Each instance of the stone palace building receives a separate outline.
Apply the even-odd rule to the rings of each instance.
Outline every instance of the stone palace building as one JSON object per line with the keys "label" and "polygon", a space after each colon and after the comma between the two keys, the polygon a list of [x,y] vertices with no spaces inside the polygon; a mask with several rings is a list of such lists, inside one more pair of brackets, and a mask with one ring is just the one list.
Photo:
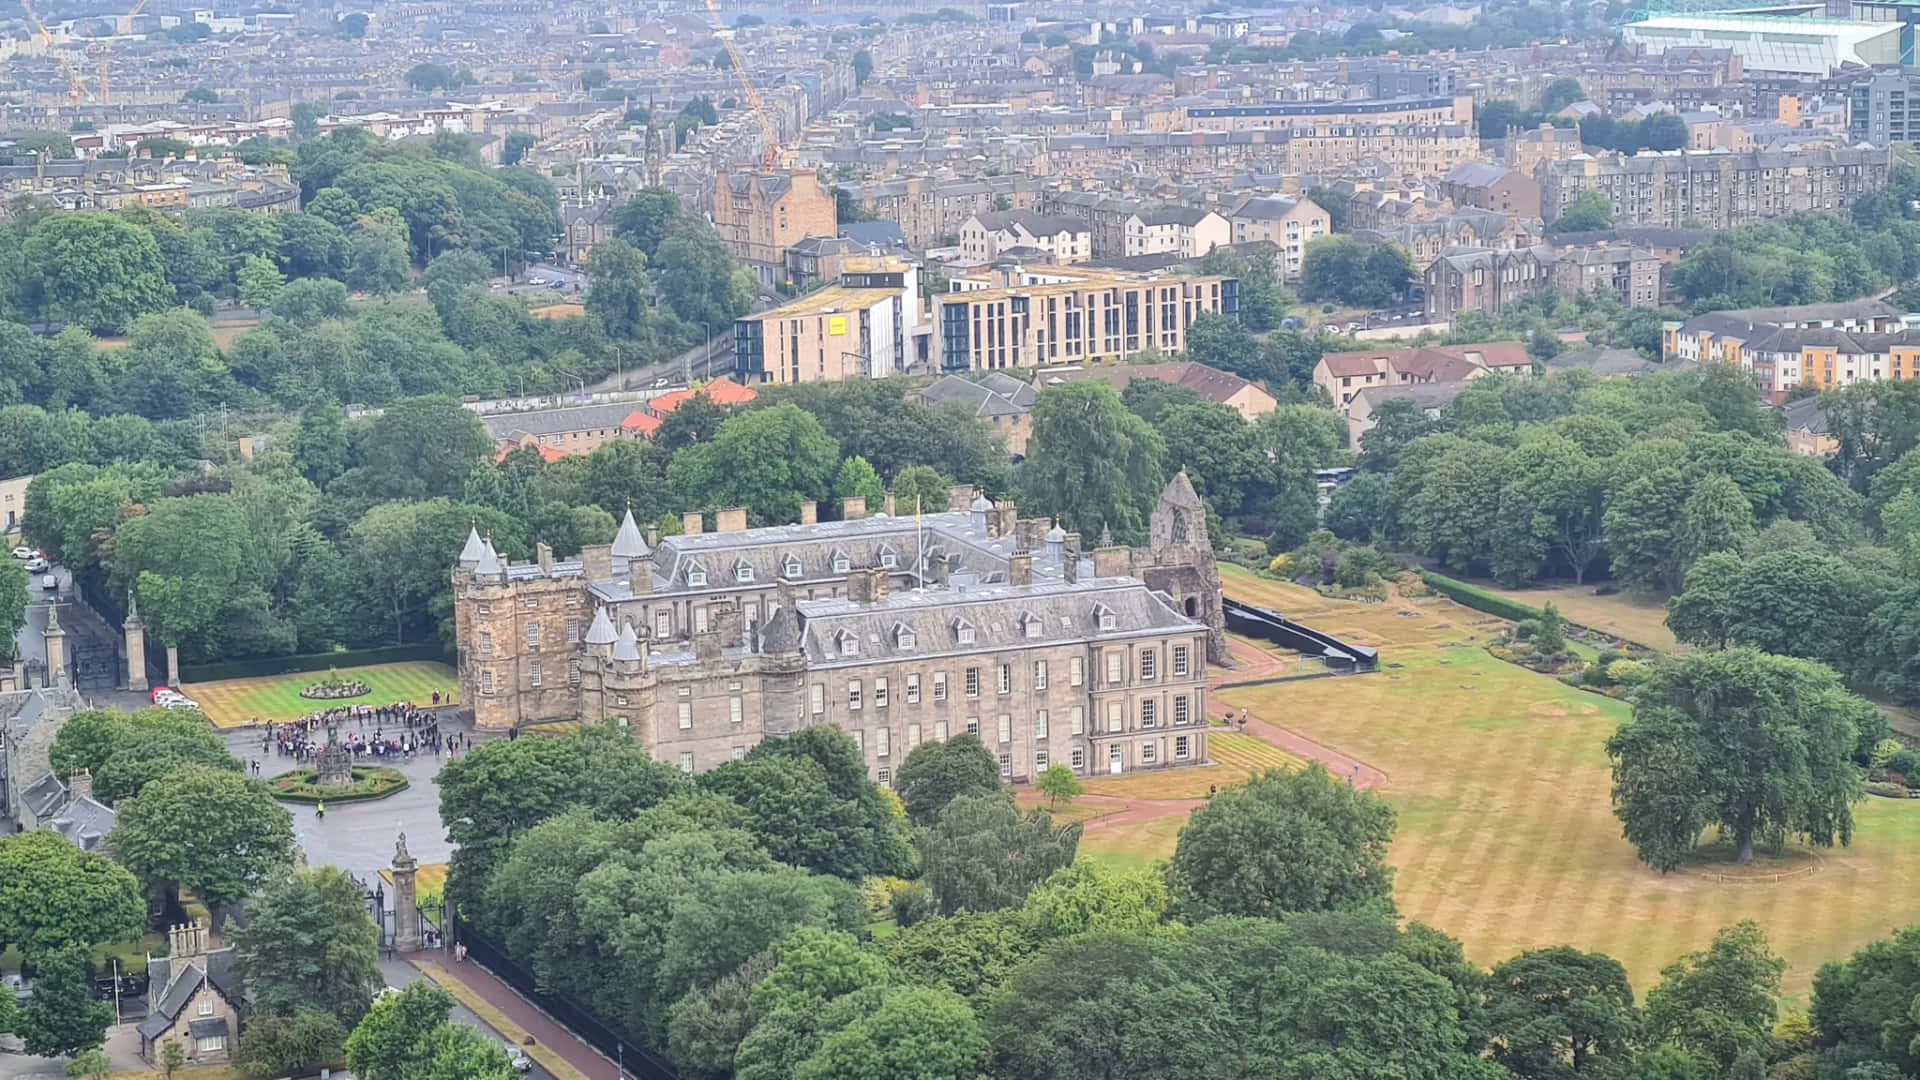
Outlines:
{"label": "stone palace building", "polygon": [[719,510],[711,532],[700,514],[686,515],[684,533],[648,544],[629,512],[611,545],[588,546],[577,561],[555,561],[544,543],[533,563],[509,564],[478,534],[470,535],[453,575],[460,689],[481,728],[498,730],[558,719],[612,720],[631,728],[656,758],[696,772],[742,756],[759,740],[816,724],[837,724],[859,742],[874,779],[885,785],[915,745],[976,732],[1011,780],[1026,780],[1056,761],[1085,774],[1127,773],[1206,761],[1206,665],[1227,660],[1220,584],[1199,498],[1183,473],[1169,484],[1152,516],[1149,545],[1081,547],[1080,536],[959,487],[942,513],[867,515],[863,499],[846,499],[842,521],[819,522],[809,502],[798,524],[748,530],[744,509]]}

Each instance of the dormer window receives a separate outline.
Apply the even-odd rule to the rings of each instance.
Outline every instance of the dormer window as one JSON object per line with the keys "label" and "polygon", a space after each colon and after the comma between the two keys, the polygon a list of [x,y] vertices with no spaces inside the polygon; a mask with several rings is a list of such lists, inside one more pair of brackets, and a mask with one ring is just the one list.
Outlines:
{"label": "dormer window", "polygon": [[690,564],[686,572],[686,581],[689,586],[702,587],[707,584],[707,574],[703,567]]}
{"label": "dormer window", "polygon": [[1096,624],[1100,630],[1114,630],[1117,625],[1117,618],[1113,610],[1103,605],[1097,605],[1094,610]]}
{"label": "dormer window", "polygon": [[963,619],[958,619],[952,624],[958,644],[967,645],[975,643],[975,629],[971,623]]}
{"label": "dormer window", "polygon": [[895,567],[898,561],[896,553],[889,547],[884,546],[879,549],[878,556],[879,564],[883,567],[891,569]]}
{"label": "dormer window", "polygon": [[1043,628],[1042,619],[1027,612],[1020,617],[1020,622],[1024,632],[1024,636],[1030,639],[1040,637]]}
{"label": "dormer window", "polygon": [[802,563],[796,556],[788,555],[783,564],[783,575],[790,579],[798,579],[802,573]]}
{"label": "dormer window", "polygon": [[836,573],[850,573],[851,565],[849,557],[843,552],[835,551],[831,557],[831,568]]}
{"label": "dormer window", "polygon": [[736,565],[734,572],[736,581],[743,583],[752,583],[755,579],[755,572],[753,567],[744,561]]}
{"label": "dormer window", "polygon": [[839,654],[845,658],[857,655],[858,643],[857,636],[849,632],[841,631],[836,636]]}
{"label": "dormer window", "polygon": [[904,624],[897,624],[894,630],[895,644],[897,649],[908,650],[913,649],[916,644],[916,636],[912,630]]}

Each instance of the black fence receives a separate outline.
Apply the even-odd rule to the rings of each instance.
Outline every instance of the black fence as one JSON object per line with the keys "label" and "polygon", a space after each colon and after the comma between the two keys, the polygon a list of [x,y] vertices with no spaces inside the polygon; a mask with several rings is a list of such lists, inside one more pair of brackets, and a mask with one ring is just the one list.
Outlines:
{"label": "black fence", "polygon": [[1354,673],[1378,670],[1377,650],[1370,647],[1346,643],[1327,634],[1294,622],[1270,610],[1246,604],[1230,598],[1223,598],[1226,622],[1229,629],[1236,633],[1265,640],[1308,656],[1320,657],[1330,671]]}
{"label": "black fence", "polygon": [[541,989],[532,974],[507,957],[503,952],[468,926],[459,924],[454,939],[466,947],[468,959],[477,962],[535,1004],[578,1037],[618,1064],[623,1076],[631,1075],[642,1080],[678,1080],[678,1074],[669,1064],[652,1053],[637,1039],[612,1027],[566,997]]}
{"label": "black fence", "polygon": [[[118,631],[123,625],[128,612],[124,599],[116,601],[92,579],[75,573],[73,580],[82,599],[106,625],[109,631]],[[144,637],[147,676],[149,686],[164,682],[168,674],[166,649],[150,634]],[[115,685],[119,683],[121,674],[127,669],[121,666],[116,652]],[[147,690],[148,686],[132,687],[136,691]]]}

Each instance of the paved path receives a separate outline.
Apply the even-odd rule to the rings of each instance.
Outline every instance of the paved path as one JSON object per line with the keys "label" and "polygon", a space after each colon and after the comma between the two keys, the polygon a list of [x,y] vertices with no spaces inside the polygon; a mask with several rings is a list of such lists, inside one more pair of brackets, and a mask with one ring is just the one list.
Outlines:
{"label": "paved path", "polygon": [[424,969],[432,967],[454,978],[531,1035],[539,1043],[592,1080],[619,1080],[619,1069],[596,1051],[472,960],[456,961],[440,950],[424,950],[407,958],[415,966]]}

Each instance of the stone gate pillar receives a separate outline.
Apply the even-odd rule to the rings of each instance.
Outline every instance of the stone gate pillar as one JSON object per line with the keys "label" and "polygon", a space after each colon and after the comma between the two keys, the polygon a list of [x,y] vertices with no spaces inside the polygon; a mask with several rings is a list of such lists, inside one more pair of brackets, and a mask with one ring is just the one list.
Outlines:
{"label": "stone gate pillar", "polygon": [[406,847],[404,833],[398,835],[394,857],[391,864],[394,882],[394,950],[400,953],[411,953],[422,948],[416,897],[416,880],[417,862],[409,853]]}

